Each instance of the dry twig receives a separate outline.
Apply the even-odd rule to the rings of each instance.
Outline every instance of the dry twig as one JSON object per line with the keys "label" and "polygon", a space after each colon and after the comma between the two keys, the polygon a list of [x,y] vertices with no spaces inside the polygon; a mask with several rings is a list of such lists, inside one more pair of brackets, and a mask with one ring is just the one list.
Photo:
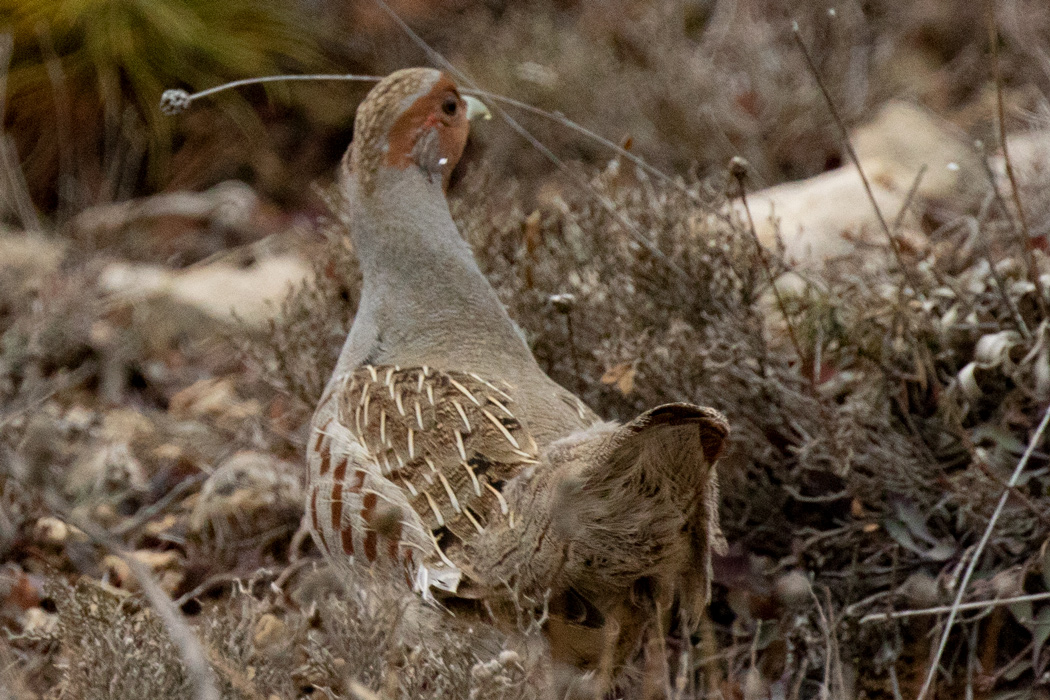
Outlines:
{"label": "dry twig", "polygon": [[947,645],[952,626],[959,610],[969,582],[999,518],[1011,493],[1010,488],[1016,485],[1030,458],[1050,422],[1050,406],[1048,406],[1024,453],[1015,468],[1008,483],[1008,488],[1003,490],[996,507],[958,585],[957,593],[949,612],[937,650],[930,664],[925,680],[916,700],[924,700],[928,693],[936,676],[939,663]]}
{"label": "dry twig", "polygon": [[[790,341],[797,354],[800,363],[805,363],[806,358],[803,352],[785,302],[778,286],[771,266],[767,258],[767,252],[759,240],[747,198],[747,192],[744,184],[748,167],[746,161],[739,157],[733,157],[730,166],[730,173],[737,182],[737,194],[741,200],[746,216],[748,225],[747,229],[756,247],[756,254],[766,273],[779,309],[784,318]],[[811,386],[814,379],[811,374]]]}
{"label": "dry twig", "polygon": [[96,524],[73,514],[70,508],[53,494],[45,493],[44,497],[50,507],[66,521],[81,530],[97,543],[124,561],[138,581],[144,593],[167,632],[171,641],[179,653],[195,700],[220,700],[217,681],[214,671],[208,661],[208,656],[203,647],[172,601],[162,589],[145,564],[129,554],[122,545]]}
{"label": "dry twig", "polygon": [[[1024,208],[1020,199],[1019,188],[1008,149],[1005,128],[1005,111],[1003,95],[1003,83],[999,55],[999,39],[994,0],[986,0],[985,7],[987,16],[993,78],[996,90],[997,132],[1000,147],[1003,153],[1005,170],[1011,186],[1011,194],[1016,210],[1022,236],[1022,249],[1027,265],[1027,274],[1030,282],[1034,285],[1038,306],[1041,316],[1046,317],[1049,312],[1031,242],[1030,232]],[[1012,217],[1006,212],[1009,219],[1013,222]]]}
{"label": "dry twig", "polygon": [[910,267],[905,264],[899,242],[891,230],[875,198],[870,183],[853,146],[847,128],[801,35],[801,31],[797,22],[792,22],[792,29],[794,38],[805,60],[807,66],[818,86],[827,104],[841,136],[844,147],[860,176],[864,190],[875,212],[876,216],[892,250],[901,271],[917,295],[919,291],[919,286]]}
{"label": "dry twig", "polygon": [[[991,600],[975,601],[958,605],[954,610],[958,611],[981,610],[1027,602],[1036,602],[1050,599],[1050,592],[1032,594]],[[899,619],[919,616],[934,615],[952,611],[953,606],[948,605],[919,609],[873,613],[866,615],[859,620],[857,624],[866,624],[874,622]]]}

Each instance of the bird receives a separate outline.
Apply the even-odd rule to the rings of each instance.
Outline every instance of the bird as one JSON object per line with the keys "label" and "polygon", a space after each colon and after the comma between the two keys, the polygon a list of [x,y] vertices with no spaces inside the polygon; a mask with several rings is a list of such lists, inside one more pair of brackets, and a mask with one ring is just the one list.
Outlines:
{"label": "bird", "polygon": [[382,78],[358,107],[351,144],[339,167],[340,215],[348,228],[363,276],[360,303],[334,370],[312,418],[307,448],[306,519],[319,549],[337,569],[380,576],[457,615],[478,615],[497,622],[524,608],[537,612],[552,659],[573,668],[612,680],[664,626],[672,605],[695,625],[710,597],[711,554],[726,545],[719,526],[716,464],[728,443],[729,423],[717,410],[685,403],[660,405],[623,424],[605,420],[543,371],[453,221],[446,196],[450,178],[466,146],[472,116],[486,108],[476,98],[463,96],[452,77],[436,68],[408,68]]}

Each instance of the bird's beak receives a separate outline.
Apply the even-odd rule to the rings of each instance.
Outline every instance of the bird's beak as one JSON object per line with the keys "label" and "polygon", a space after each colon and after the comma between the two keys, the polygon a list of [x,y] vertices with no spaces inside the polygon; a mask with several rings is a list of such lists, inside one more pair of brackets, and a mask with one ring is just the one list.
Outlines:
{"label": "bird's beak", "polygon": [[475,97],[468,95],[463,98],[467,106],[467,117],[468,121],[472,121],[477,117],[487,120],[491,119],[492,115],[489,109],[482,101]]}

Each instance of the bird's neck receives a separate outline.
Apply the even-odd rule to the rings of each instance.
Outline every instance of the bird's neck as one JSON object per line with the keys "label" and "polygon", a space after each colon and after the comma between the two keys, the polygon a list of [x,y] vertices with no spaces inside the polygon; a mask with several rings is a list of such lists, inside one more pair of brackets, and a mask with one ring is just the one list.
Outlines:
{"label": "bird's neck", "polygon": [[352,175],[345,182],[350,228],[363,275],[362,298],[340,363],[444,364],[448,367],[483,371],[494,362],[535,364],[534,359],[494,291],[478,267],[471,250],[456,229],[440,184],[434,183],[415,168],[403,170],[382,169],[370,194],[359,187]]}

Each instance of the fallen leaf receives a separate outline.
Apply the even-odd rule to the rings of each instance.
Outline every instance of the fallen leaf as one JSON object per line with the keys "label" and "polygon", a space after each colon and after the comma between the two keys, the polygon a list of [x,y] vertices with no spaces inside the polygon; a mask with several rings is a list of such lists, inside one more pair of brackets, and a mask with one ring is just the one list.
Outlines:
{"label": "fallen leaf", "polygon": [[864,518],[865,512],[862,502],[857,498],[853,498],[851,502],[851,515],[855,518]]}
{"label": "fallen leaf", "polygon": [[619,363],[605,372],[601,379],[602,383],[608,385],[616,385],[617,389],[624,395],[628,395],[633,391],[636,372],[635,363]]}

